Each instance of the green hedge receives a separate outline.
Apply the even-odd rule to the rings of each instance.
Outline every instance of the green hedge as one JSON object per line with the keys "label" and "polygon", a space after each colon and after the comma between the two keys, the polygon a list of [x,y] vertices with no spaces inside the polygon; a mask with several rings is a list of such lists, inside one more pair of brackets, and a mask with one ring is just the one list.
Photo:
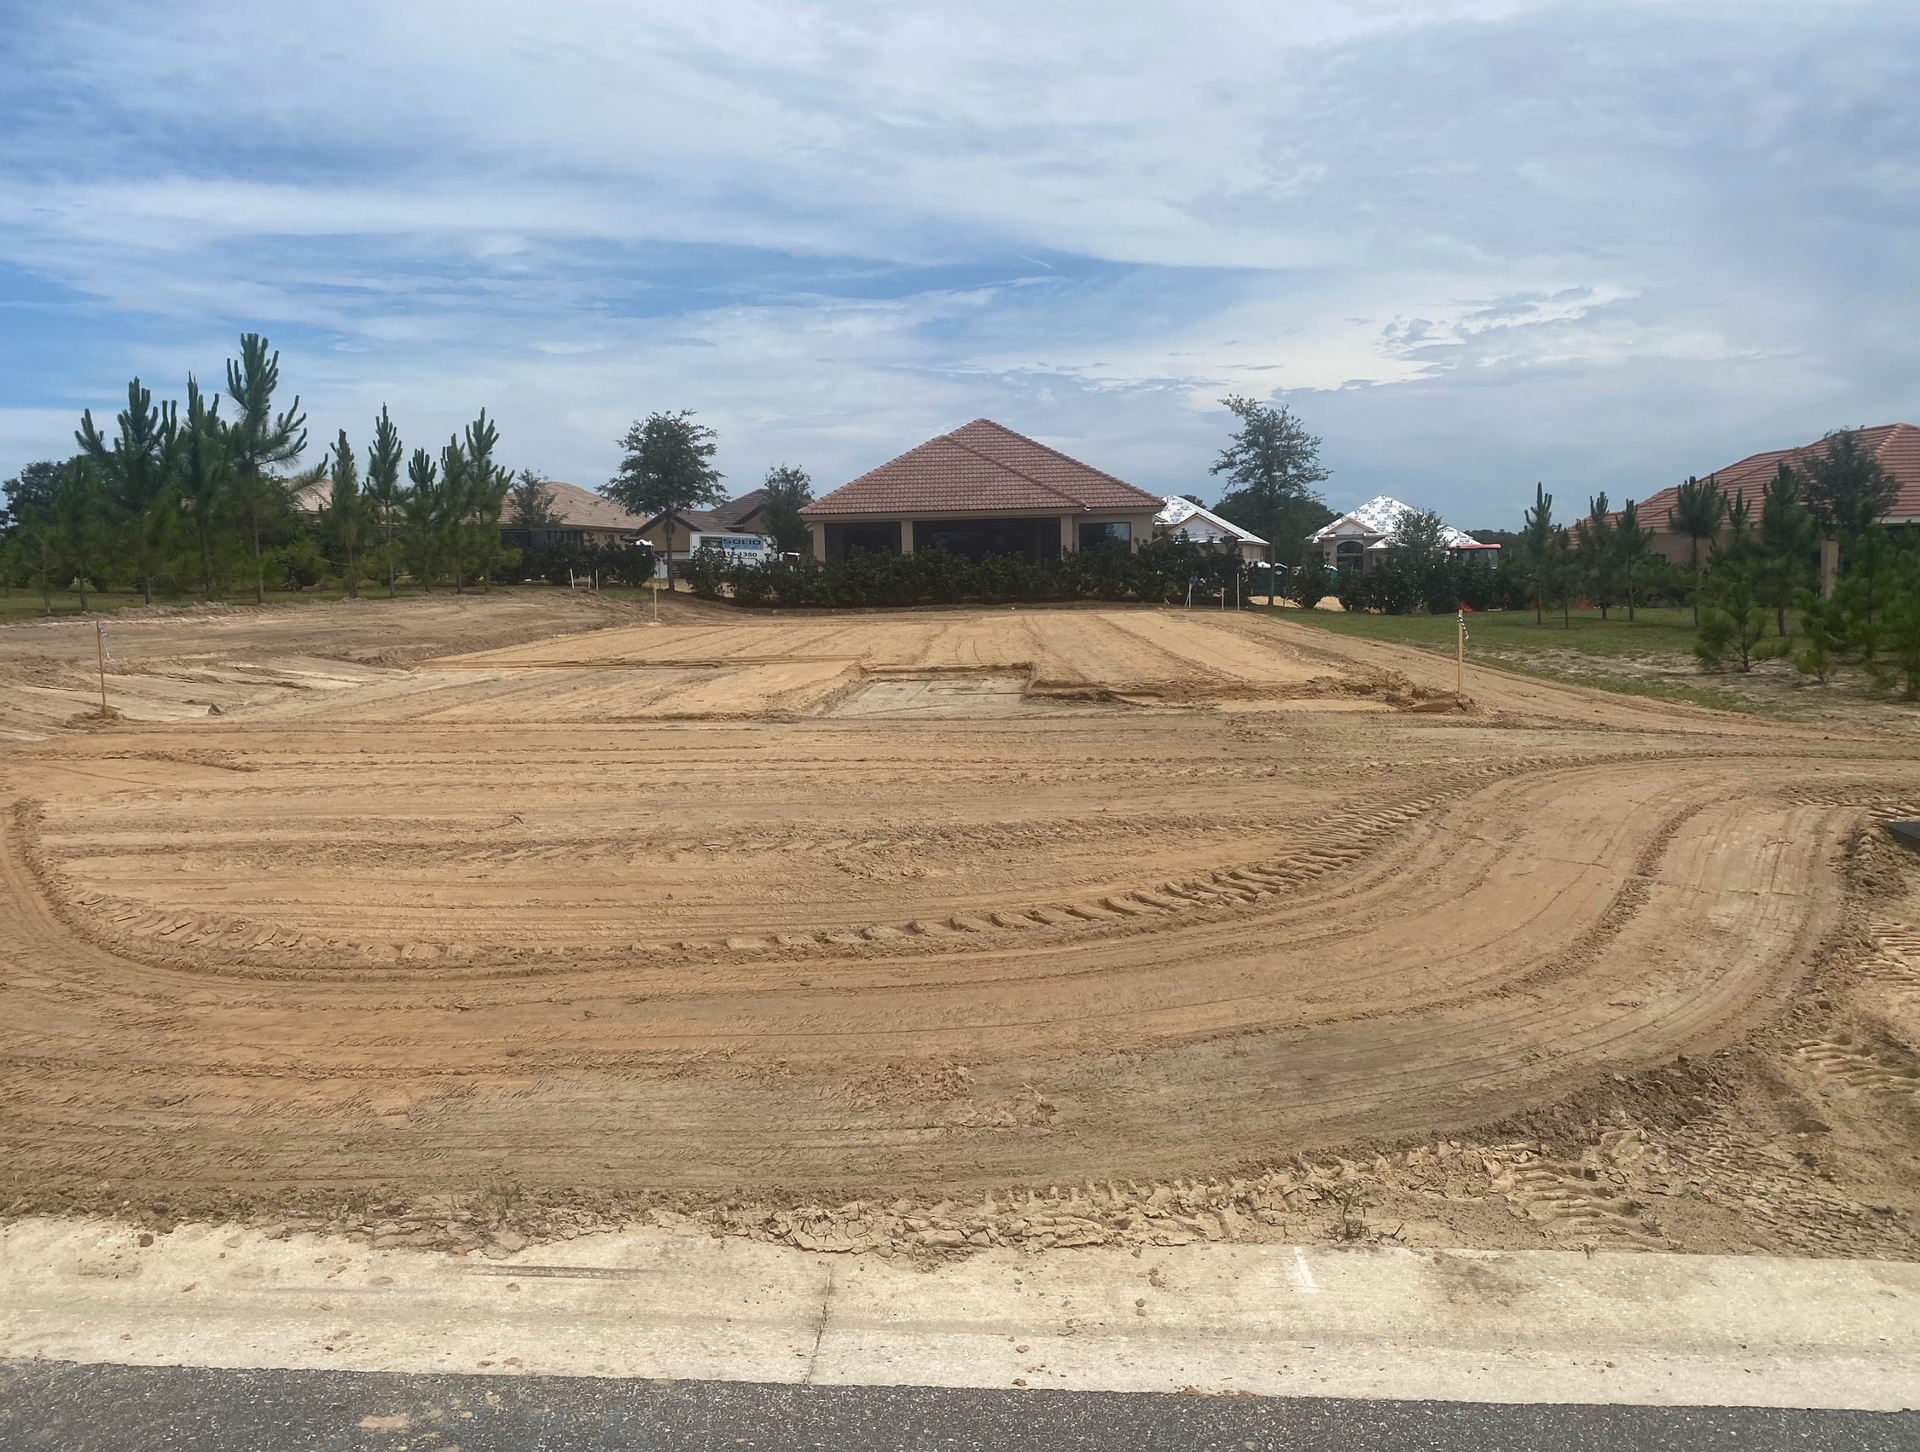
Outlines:
{"label": "green hedge", "polygon": [[644,544],[632,547],[606,546],[590,541],[584,544],[552,544],[519,550],[519,561],[502,577],[525,581],[542,579],[557,585],[568,585],[570,577],[587,578],[597,573],[602,583],[640,585],[652,578],[655,568],[655,554],[651,547]]}
{"label": "green hedge", "polygon": [[730,564],[713,548],[696,552],[681,572],[696,595],[716,599],[728,594],[738,604],[816,607],[900,606],[971,603],[1033,603],[1080,600],[1165,602],[1185,599],[1191,580],[1196,598],[1225,586],[1230,591],[1243,568],[1239,559],[1185,540],[1155,540],[1134,551],[1111,546],[1067,554],[1055,560],[1030,561],[1014,556],[990,556],[977,563],[936,548],[905,554],[855,553],[842,562],[770,560],[759,564]]}

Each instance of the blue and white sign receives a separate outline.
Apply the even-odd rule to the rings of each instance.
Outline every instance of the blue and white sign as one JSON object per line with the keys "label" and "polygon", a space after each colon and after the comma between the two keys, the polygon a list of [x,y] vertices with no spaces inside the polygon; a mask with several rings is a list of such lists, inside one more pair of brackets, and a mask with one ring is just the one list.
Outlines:
{"label": "blue and white sign", "polygon": [[755,534],[710,532],[693,532],[690,536],[690,552],[697,552],[704,547],[715,547],[723,551],[730,563],[757,564],[778,556],[773,543],[765,537]]}

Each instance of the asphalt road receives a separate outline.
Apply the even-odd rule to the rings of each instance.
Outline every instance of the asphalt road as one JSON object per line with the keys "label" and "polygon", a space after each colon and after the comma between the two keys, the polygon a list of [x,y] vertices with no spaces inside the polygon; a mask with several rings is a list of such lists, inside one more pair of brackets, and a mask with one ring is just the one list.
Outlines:
{"label": "asphalt road", "polygon": [[640,1452],[795,1452],[905,1452],[909,1449],[1201,1452],[1595,1452],[1641,1452],[1791,1449],[1801,1452],[1908,1452],[1920,1445],[1920,1413],[1219,1397],[1131,1393],[780,1385],[722,1382],[140,1367],[42,1362],[0,1362],[0,1450],[75,1452],[399,1452],[399,1448],[438,1452]]}

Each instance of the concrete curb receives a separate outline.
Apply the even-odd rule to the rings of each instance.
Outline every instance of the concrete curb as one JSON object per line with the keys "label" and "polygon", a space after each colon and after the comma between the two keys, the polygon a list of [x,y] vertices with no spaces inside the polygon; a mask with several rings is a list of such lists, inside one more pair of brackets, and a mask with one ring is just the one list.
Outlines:
{"label": "concrete curb", "polygon": [[1508,1402],[1894,1409],[1920,1407],[1920,1266],[1906,1263],[1632,1254],[1211,1245],[1140,1251],[1097,1249],[1026,1256],[1001,1250],[924,1270],[870,1256],[844,1257],[647,1229],[530,1248],[500,1260],[389,1249],[307,1234],[280,1240],[232,1227],[186,1226],[141,1247],[137,1231],[111,1223],[35,1219],[0,1230],[0,1358],[143,1365],[699,1379],[806,1385],[908,1385]]}

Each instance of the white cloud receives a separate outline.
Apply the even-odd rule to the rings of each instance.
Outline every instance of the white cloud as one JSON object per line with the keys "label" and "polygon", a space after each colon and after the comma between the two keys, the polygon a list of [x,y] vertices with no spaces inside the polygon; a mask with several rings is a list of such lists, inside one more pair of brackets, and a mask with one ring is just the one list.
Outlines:
{"label": "white cloud", "polygon": [[[53,396],[34,358],[85,325],[87,371],[104,399],[128,371],[210,374],[240,326],[260,326],[288,349],[288,372],[327,431],[388,401],[437,437],[485,402],[543,468],[590,483],[611,468],[611,440],[636,411],[692,405],[722,422],[736,476],[789,456],[841,478],[932,431],[996,409],[1154,484],[1201,486],[1223,390],[1285,391],[1327,437],[1345,488],[1373,492],[1418,458],[1432,488],[1467,501],[1547,465],[1608,480],[1661,458],[1768,445],[1911,404],[1920,311],[1906,265],[1918,232],[1920,18],[1898,4],[1475,0],[1149,5],[686,3],[340,3],[277,7],[270,29],[236,0],[182,0],[158,28],[127,3],[48,8],[3,41],[17,94],[0,100],[0,260],[67,294],[20,317],[0,384],[25,406]],[[943,265],[959,272],[888,291],[886,268]],[[841,273],[881,277],[864,296]]]}

